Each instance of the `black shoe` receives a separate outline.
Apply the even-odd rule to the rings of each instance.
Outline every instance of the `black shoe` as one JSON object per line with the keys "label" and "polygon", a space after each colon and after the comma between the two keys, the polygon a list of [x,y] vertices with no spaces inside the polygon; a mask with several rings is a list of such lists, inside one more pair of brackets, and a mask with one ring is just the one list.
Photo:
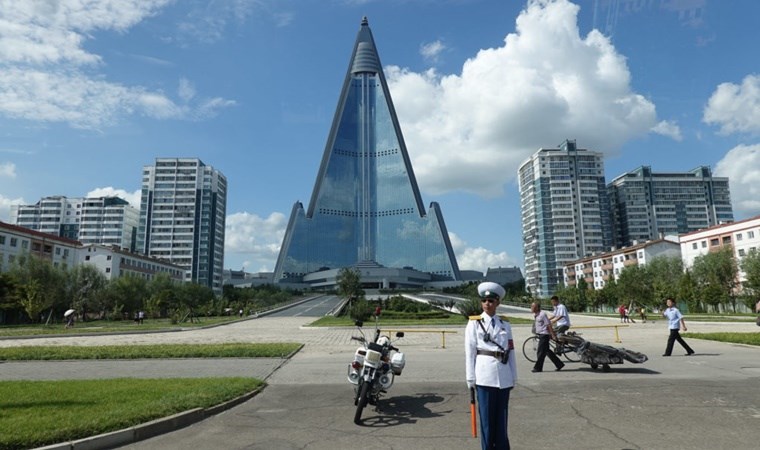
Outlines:
{"label": "black shoe", "polygon": [[661,355],[664,357],[669,357],[672,355],[666,354]]}
{"label": "black shoe", "polygon": [[536,373],[542,372],[542,370],[532,369],[531,372]]}
{"label": "black shoe", "polygon": [[555,371],[560,371],[564,368],[564,364],[558,367],[556,367]]}
{"label": "black shoe", "polygon": [[687,353],[686,352],[685,356],[691,356],[696,352],[692,351]]}

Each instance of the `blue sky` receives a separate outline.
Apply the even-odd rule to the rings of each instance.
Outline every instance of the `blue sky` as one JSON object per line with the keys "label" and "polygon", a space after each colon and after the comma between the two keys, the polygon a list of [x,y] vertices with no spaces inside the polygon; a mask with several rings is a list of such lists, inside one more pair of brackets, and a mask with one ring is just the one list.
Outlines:
{"label": "blue sky", "polygon": [[229,183],[225,268],[272,271],[293,202],[309,200],[352,48],[363,15],[369,19],[425,204],[439,201],[462,270],[523,264],[516,171],[520,163],[541,147],[555,147],[566,139],[575,139],[579,147],[604,152],[607,181],[644,164],[658,172],[687,170],[709,164],[719,176],[729,176],[736,219],[760,215],[760,62],[758,55],[760,3],[753,0],[581,0],[577,1],[431,0],[0,0],[0,220],[8,221],[11,203],[36,203],[41,197],[119,194],[138,205],[141,169],[159,157],[197,157],[226,174]]}

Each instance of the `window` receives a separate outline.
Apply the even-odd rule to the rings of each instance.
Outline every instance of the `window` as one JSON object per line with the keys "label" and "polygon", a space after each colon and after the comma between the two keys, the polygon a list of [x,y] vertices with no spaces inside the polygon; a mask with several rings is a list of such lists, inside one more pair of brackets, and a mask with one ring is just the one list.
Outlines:
{"label": "window", "polygon": [[5,243],[5,237],[4,235],[0,235],[0,245],[4,245]]}
{"label": "window", "polygon": [[110,273],[111,272],[111,268],[109,267],[107,267],[105,271],[106,273]]}
{"label": "window", "polygon": [[714,238],[710,240],[710,246],[718,246],[719,244],[719,240],[718,238]]}
{"label": "window", "polygon": [[739,249],[738,251],[738,255],[742,257],[745,256],[745,250],[743,249]]}
{"label": "window", "polygon": [[736,238],[737,241],[741,241],[742,239],[742,233],[737,233]]}
{"label": "window", "polygon": [[17,238],[13,237],[10,240],[10,246],[12,247],[16,247],[17,245]]}
{"label": "window", "polygon": [[26,250],[27,249],[29,248],[29,241],[23,240],[21,243],[22,249]]}
{"label": "window", "polygon": [[706,248],[706,241],[702,241],[701,244],[702,248]]}
{"label": "window", "polygon": [[696,242],[692,244],[692,249],[695,250],[699,247],[698,246]]}
{"label": "window", "polygon": [[747,232],[748,239],[753,239],[754,237],[754,231],[751,231]]}
{"label": "window", "polygon": [[90,259],[90,255],[87,255],[85,258],[86,261],[89,261]]}

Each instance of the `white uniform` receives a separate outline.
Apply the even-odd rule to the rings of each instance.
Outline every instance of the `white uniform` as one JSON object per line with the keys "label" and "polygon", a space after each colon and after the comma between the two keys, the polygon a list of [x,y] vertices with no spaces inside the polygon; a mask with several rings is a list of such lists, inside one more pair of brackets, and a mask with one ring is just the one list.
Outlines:
{"label": "white uniform", "polygon": [[[485,313],[480,314],[481,320],[470,320],[466,326],[465,337],[466,381],[470,384],[493,387],[502,389],[512,387],[516,384],[517,379],[516,360],[512,333],[510,324],[497,316],[492,317]],[[493,352],[502,351],[494,343],[498,343],[502,348],[511,350],[507,364],[501,363],[499,359],[488,355],[477,355],[477,350],[484,350]],[[484,330],[489,334],[491,342],[486,342]],[[482,321],[483,328],[478,325]]]}

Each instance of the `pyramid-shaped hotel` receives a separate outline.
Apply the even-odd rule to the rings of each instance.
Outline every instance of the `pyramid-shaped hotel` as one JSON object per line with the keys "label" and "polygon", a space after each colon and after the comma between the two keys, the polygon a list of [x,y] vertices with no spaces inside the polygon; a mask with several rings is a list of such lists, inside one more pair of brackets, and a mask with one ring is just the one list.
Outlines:
{"label": "pyramid-shaped hotel", "polygon": [[337,273],[341,268],[352,267],[360,270],[362,282],[366,288],[422,287],[429,283],[459,281],[461,277],[439,206],[434,202],[425,210],[368,21],[364,17],[357,37],[307,211],[299,201],[293,207],[274,273],[274,281],[281,284],[308,285],[317,288],[334,286]]}

